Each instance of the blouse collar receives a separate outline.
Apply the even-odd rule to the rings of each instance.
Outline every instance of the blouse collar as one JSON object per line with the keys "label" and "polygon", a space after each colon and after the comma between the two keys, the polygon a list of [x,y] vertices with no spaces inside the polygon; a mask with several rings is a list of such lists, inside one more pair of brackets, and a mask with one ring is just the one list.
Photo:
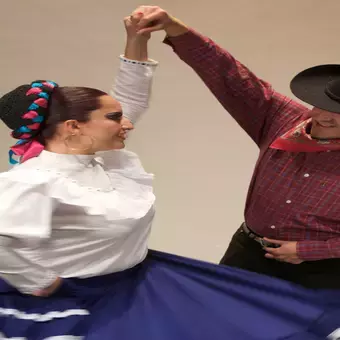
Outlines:
{"label": "blouse collar", "polygon": [[61,154],[43,150],[39,156],[38,156],[43,163],[47,165],[62,166],[60,167],[67,166],[89,166],[94,160],[96,156],[97,155],[91,154],[93,155],[73,154]]}

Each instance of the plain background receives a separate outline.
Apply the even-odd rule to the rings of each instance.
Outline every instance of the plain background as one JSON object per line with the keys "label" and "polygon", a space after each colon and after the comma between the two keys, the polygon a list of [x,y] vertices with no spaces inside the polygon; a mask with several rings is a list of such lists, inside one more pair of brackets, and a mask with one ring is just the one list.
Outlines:
{"label": "plain background", "polygon": [[[219,261],[233,233],[242,221],[246,193],[258,152],[256,147],[213,97],[193,71],[176,57],[169,47],[162,44],[164,33],[156,33],[150,42],[150,57],[160,62],[155,78],[151,107],[131,137],[127,147],[139,154],[147,170],[156,174],[157,214],[151,239],[151,247],[161,250],[210,261]],[[0,94],[4,93],[21,84],[37,79],[51,79],[63,85],[78,85],[95,87],[108,90],[118,67],[118,56],[124,50],[125,34],[122,19],[137,7],[148,3],[135,0],[122,1],[114,0],[60,0],[56,1],[30,0],[0,0]],[[317,64],[338,63],[340,54],[339,31],[340,0],[334,0],[166,0],[160,1],[154,0],[150,5],[159,5],[192,27],[216,41],[249,67],[259,76],[272,83],[277,90],[289,95],[289,80],[300,70]],[[0,170],[5,171],[8,167],[7,151],[11,142],[7,128],[0,126]]]}

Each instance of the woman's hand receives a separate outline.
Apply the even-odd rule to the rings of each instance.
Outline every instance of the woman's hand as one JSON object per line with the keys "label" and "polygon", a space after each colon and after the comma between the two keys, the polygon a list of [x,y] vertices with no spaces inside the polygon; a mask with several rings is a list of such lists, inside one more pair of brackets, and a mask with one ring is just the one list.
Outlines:
{"label": "woman's hand", "polygon": [[124,18],[125,30],[126,28],[127,35],[127,39],[137,40],[146,41],[150,39],[151,35],[151,33],[138,34],[138,25],[143,16],[143,13],[137,11],[131,15]]}
{"label": "woman's hand", "polygon": [[32,295],[39,297],[46,297],[51,295],[58,290],[62,283],[62,279],[59,277],[48,287],[33,293]]}
{"label": "woman's hand", "polygon": [[137,26],[139,22],[143,16],[143,13],[137,12],[124,19],[125,28],[127,33],[127,39],[124,57],[128,59],[140,61],[148,61],[148,52],[147,45],[151,35],[150,33],[138,34],[137,30]]}

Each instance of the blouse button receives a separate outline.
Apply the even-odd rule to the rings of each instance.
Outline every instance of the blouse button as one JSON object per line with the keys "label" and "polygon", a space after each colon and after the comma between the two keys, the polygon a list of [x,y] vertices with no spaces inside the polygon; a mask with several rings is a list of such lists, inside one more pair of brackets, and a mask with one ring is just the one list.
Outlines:
{"label": "blouse button", "polygon": [[291,200],[287,200],[286,203],[289,204],[291,203]]}
{"label": "blouse button", "polygon": [[310,176],[307,172],[305,175],[304,173],[304,177],[306,177],[306,178]]}
{"label": "blouse button", "polygon": [[274,225],[273,225],[269,228],[274,229],[277,227]]}

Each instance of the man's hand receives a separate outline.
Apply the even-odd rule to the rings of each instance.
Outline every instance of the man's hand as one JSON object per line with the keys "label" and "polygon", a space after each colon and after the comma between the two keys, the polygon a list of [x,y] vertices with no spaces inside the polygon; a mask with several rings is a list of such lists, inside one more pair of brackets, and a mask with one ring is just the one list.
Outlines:
{"label": "man's hand", "polygon": [[46,297],[51,295],[55,292],[56,292],[58,288],[59,288],[62,283],[62,279],[61,278],[57,278],[50,286],[39,291],[33,293],[32,295],[40,297]]}
{"label": "man's hand", "polygon": [[300,259],[297,254],[297,242],[295,241],[283,241],[264,238],[264,240],[269,242],[275,244],[279,245],[281,247],[275,248],[266,247],[263,249],[267,252],[265,256],[267,258],[285,262],[293,264],[299,264],[303,262],[304,261]]}
{"label": "man's hand", "polygon": [[139,34],[143,34],[150,33],[156,31],[165,30],[169,36],[177,36],[185,33],[189,30],[187,27],[176,19],[171,16],[164,10],[157,6],[139,6],[132,14],[133,18],[137,14],[142,13],[142,17],[137,25]]}

